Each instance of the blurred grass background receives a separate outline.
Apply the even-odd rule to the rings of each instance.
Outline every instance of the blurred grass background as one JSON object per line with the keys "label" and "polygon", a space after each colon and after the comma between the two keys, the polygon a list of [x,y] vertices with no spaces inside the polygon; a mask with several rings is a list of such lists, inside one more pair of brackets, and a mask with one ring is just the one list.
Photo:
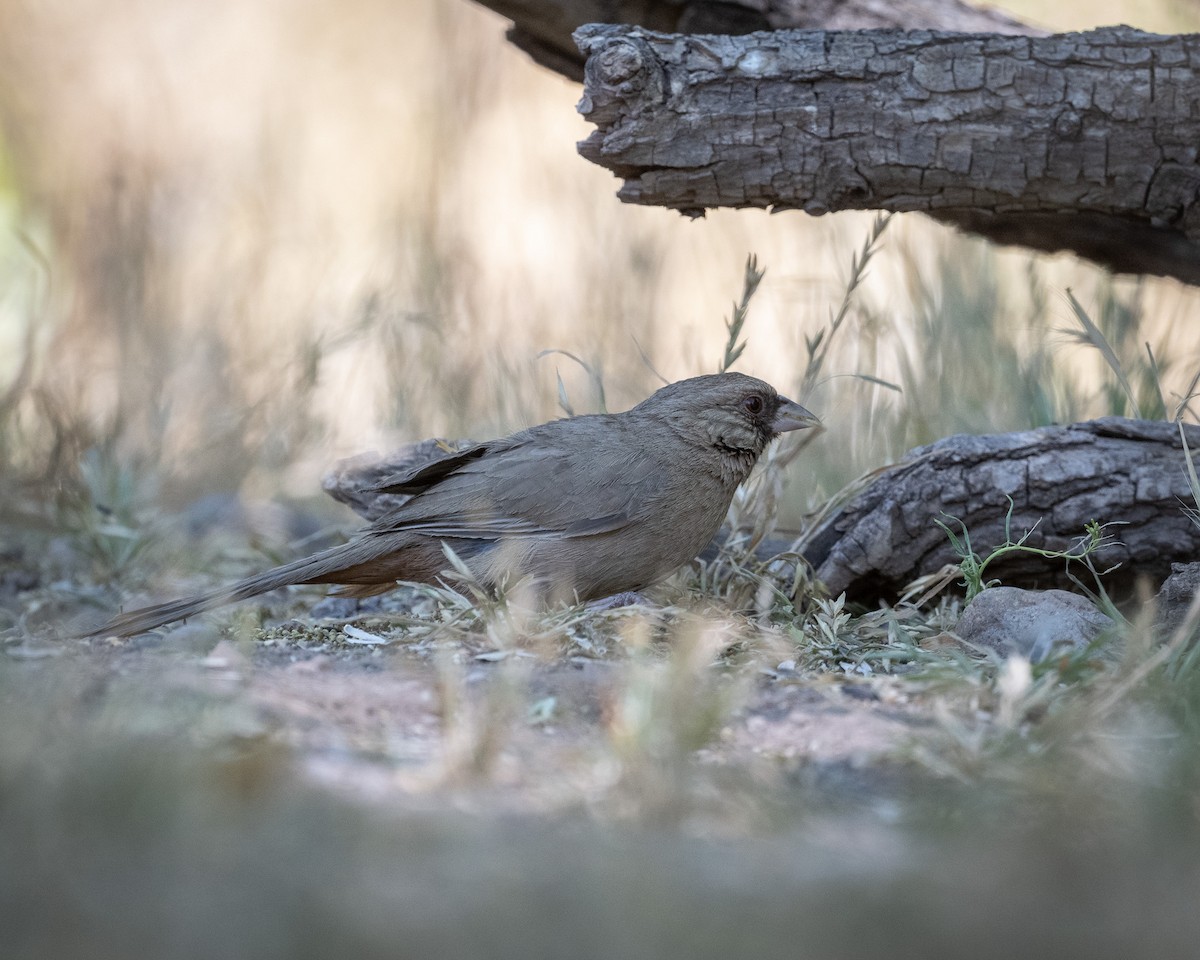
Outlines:
{"label": "blurred grass background", "polygon": [[[610,408],[626,408],[659,384],[641,354],[669,379],[715,370],[750,252],[768,272],[752,304],[740,368],[796,391],[807,363],[805,343],[829,325],[873,216],[716,211],[701,221],[616,203],[612,176],[576,157],[578,88],[534,66],[502,40],[504,21],[465,0],[157,0],[0,0],[0,600],[25,589],[15,569],[46,566],[86,580],[77,552],[133,590],[164,571],[144,532],[211,495],[303,501],[342,523],[347,515],[319,494],[319,475],[337,457],[433,435],[485,437],[558,415],[556,370],[581,412],[597,403],[586,371],[550,348],[569,350],[602,374]],[[696,762],[695,729],[715,743],[744,689],[718,697],[725,674],[677,643],[665,666],[632,642],[611,699],[595,708],[603,749],[517,785],[529,799],[565,794],[550,828],[506,807],[494,772],[473,787],[396,785],[372,810],[312,784],[281,720],[248,719],[243,688],[190,687],[182,663],[227,680],[209,633],[152,646],[56,648],[62,659],[0,659],[0,951],[12,956],[740,956],[984,956],[1190,956],[1195,953],[1199,655],[1181,642],[1162,671],[1143,624],[1103,665],[1089,652],[1045,666],[1022,687],[992,661],[961,666],[939,643],[937,614],[910,645],[947,675],[940,688],[920,674],[881,687],[885,713],[921,698],[929,718],[912,762],[828,770],[817,764]],[[831,425],[793,468],[785,522],[909,447],[957,431],[1003,430],[1133,409],[1098,352],[1079,343],[1068,288],[1112,343],[1145,414],[1169,416],[1200,365],[1197,291],[1163,279],[1114,278],[1075,258],[996,249],[911,215],[891,220],[827,360],[825,375],[863,373],[900,385],[902,392],[839,375],[800,398]],[[1200,3],[1011,3],[1013,11],[1057,29],[1124,21],[1155,30],[1196,30]],[[711,829],[654,830],[636,802],[621,822],[619,795],[661,782],[735,814],[719,825],[735,842],[713,842]],[[216,579],[284,549],[291,533],[269,526],[260,543],[171,554],[171,563]],[[866,629],[890,639],[894,623],[848,623],[803,695],[833,696]],[[507,718],[480,709],[477,754],[532,722],[512,704]],[[367,759],[398,778],[412,773],[399,732]],[[56,580],[2,609],[16,637]],[[282,670],[297,649],[246,642],[242,651]],[[384,663],[397,683],[420,666],[358,652],[362,675]],[[758,683],[763,652],[732,680]],[[26,557],[8,550],[25,531],[36,533]],[[329,725],[332,693],[311,722]],[[440,718],[453,735],[454,702]]]}
{"label": "blurred grass background", "polygon": [[[830,321],[871,216],[716,211],[700,221],[617,203],[613,177],[574,154],[588,127],[573,111],[579,88],[535,66],[503,40],[504,20],[465,0],[350,0],[346,2],[83,0],[71,3],[0,1],[0,475],[9,523],[39,515],[47,493],[81,488],[81,463],[92,462],[91,497],[99,483],[170,512],[211,493],[318,499],[319,474],[337,457],[427,436],[492,436],[557,415],[556,369],[580,412],[596,408],[586,371],[549,348],[569,350],[602,374],[610,408],[625,409],[659,385],[642,354],[669,380],[715,370],[748,253],[769,271],[752,308],[741,369],[795,391],[805,364],[804,342]],[[1114,278],[1079,260],[997,249],[911,215],[894,219],[825,365],[828,378],[803,400],[834,428],[806,453],[784,505],[784,521],[821,502],[848,480],[920,443],[957,431],[987,432],[1129,410],[1099,356],[1058,331],[1072,325],[1068,287],[1107,333],[1136,380],[1151,344],[1169,405],[1200,364],[1195,324],[1200,294],[1169,280]],[[1163,0],[1156,3],[1012,4],[1014,12],[1061,29],[1117,21],[1166,30],[1196,28],[1197,4]],[[901,394],[842,375],[861,372],[902,386]]]}

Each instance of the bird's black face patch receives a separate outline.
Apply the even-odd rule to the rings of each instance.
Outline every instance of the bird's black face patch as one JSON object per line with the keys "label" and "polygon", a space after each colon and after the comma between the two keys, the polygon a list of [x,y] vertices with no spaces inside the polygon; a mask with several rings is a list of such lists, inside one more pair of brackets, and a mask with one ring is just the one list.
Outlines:
{"label": "bird's black face patch", "polygon": [[772,426],[772,421],[780,403],[779,397],[763,383],[724,401],[720,406],[721,414],[714,419],[716,428],[712,436],[713,446],[726,455],[738,461],[744,461],[747,473],[754,461],[776,434]]}

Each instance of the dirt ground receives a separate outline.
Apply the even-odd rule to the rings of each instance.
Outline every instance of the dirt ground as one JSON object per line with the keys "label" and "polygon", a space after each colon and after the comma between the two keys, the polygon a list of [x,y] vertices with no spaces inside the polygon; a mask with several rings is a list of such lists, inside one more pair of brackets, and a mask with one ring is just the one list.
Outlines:
{"label": "dirt ground", "polygon": [[[813,679],[755,664],[715,671],[720,677],[685,675],[660,653],[647,662],[630,658],[544,657],[523,651],[474,653],[461,645],[351,645],[323,639],[222,640],[211,626],[197,624],[127,641],[69,641],[57,646],[26,644],[7,648],[8,674],[28,686],[45,683],[66,713],[92,717],[122,712],[167,732],[186,722],[198,741],[266,740],[286,746],[304,777],[333,791],[384,806],[405,797],[452,795],[459,802],[518,812],[551,812],[585,807],[608,794],[633,768],[636,778],[664,763],[740,774],[760,783],[798,776],[818,779],[865,796],[879,791],[871,770],[885,770],[929,724],[928,712],[892,680],[829,676]],[[684,688],[670,693],[687,701],[681,712],[661,702],[663,680]],[[700,732],[675,729],[700,716]],[[656,722],[667,729],[664,743],[648,726]]]}
{"label": "dirt ground", "polygon": [[[387,613],[313,620],[336,607],[290,592],[244,608],[128,640],[77,640],[11,631],[0,653],[0,930],[14,957],[329,957],[813,957],[1192,956],[1195,940],[1196,829],[1187,750],[1174,774],[1166,762],[1185,746],[1138,707],[1121,726],[1036,741],[1031,732],[1054,722],[1035,695],[1021,724],[1003,730],[1005,707],[974,691],[978,671],[959,671],[948,694],[931,675],[868,669],[837,657],[815,664],[781,627],[728,616],[704,599],[692,630],[680,607],[590,614],[518,643],[479,619],[458,630],[434,627],[403,602],[402,627]],[[953,638],[935,634],[930,657],[953,656]]]}

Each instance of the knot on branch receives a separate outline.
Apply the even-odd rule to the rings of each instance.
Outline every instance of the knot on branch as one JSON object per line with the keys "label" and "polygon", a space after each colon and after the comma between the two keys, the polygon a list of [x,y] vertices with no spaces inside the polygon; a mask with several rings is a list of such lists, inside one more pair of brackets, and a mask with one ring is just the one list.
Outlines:
{"label": "knot on branch", "polygon": [[1078,140],[1083,129],[1083,121],[1079,114],[1072,108],[1068,107],[1059,113],[1054,119],[1053,128],[1056,135],[1064,141],[1073,141]]}
{"label": "knot on branch", "polygon": [[610,122],[625,112],[626,105],[634,101],[657,103],[665,99],[665,79],[662,65],[652,48],[635,33],[622,35],[603,25],[590,25],[577,30],[574,39],[586,56],[584,92],[577,109],[584,116],[598,125]]}
{"label": "knot on branch", "polygon": [[1155,174],[1147,192],[1146,209],[1155,224],[1164,226],[1181,225],[1188,237],[1194,241],[1200,239],[1200,222],[1200,205],[1196,202],[1200,194],[1200,168],[1194,165],[1164,164]]}
{"label": "knot on branch", "polygon": [[628,84],[637,83],[646,73],[646,54],[648,50],[644,44],[634,40],[622,40],[612,43],[592,60],[593,70],[592,79],[605,86],[618,89]]}

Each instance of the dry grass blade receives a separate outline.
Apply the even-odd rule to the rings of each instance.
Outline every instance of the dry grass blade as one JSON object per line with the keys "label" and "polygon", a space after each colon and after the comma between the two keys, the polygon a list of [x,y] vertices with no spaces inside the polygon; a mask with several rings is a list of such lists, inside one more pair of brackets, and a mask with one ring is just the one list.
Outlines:
{"label": "dry grass blade", "polygon": [[[0,431],[4,428],[5,422],[18,402],[25,397],[34,379],[37,336],[41,315],[44,311],[44,304],[40,303],[30,313],[26,321],[19,351],[20,358],[16,373],[12,376],[9,384],[0,397]],[[36,297],[43,302],[48,295],[52,268],[49,260],[25,230],[17,228],[15,234],[22,247],[29,255],[44,278],[43,289]]]}
{"label": "dry grass blade", "polygon": [[1165,412],[1167,408],[1167,398],[1163,388],[1163,373],[1156,358],[1150,342],[1145,342],[1144,346],[1147,357],[1147,374],[1156,392],[1157,406],[1161,411]]}
{"label": "dry grass blade", "polygon": [[1183,423],[1179,421],[1178,426],[1184,457],[1185,469],[1187,474],[1189,486],[1195,507],[1184,506],[1184,512],[1196,525],[1200,527],[1200,480],[1198,476],[1193,455],[1188,445]]}
{"label": "dry grass blade", "polygon": [[1130,404],[1136,418],[1141,416],[1136,396],[1121,363],[1108,340],[1076,298],[1069,287],[1065,293],[1073,313],[1081,328],[1079,332],[1067,329],[1059,331],[1080,343],[1091,346],[1099,352],[1118,380]]}
{"label": "dry grass blade", "polygon": [[1192,412],[1195,419],[1200,419],[1198,415],[1190,410],[1191,401],[1200,394],[1200,368],[1197,368],[1196,372],[1185,390],[1178,395],[1179,399],[1172,416],[1173,420],[1181,420],[1184,412]]}
{"label": "dry grass blade", "polygon": [[[597,411],[603,413],[607,412],[603,375],[599,367],[590,365],[572,352],[562,349],[553,348],[540,351],[537,355],[538,359],[555,354],[564,356],[578,364],[587,374],[594,391]],[[556,375],[559,405],[570,417],[575,415],[574,409],[567,396],[564,384],[556,368]]]}
{"label": "dry grass blade", "polygon": [[[881,238],[892,218],[892,214],[878,214],[863,243],[861,250],[852,256],[850,273],[838,309],[831,317],[829,324],[815,335],[805,337],[805,344],[808,357],[799,392],[801,397],[809,395],[816,385],[827,360],[832,342],[848,316],[854,295],[866,277],[868,264],[878,251]],[[899,390],[892,384],[880,380],[881,385]]]}
{"label": "dry grass blade", "polygon": [[740,301],[734,303],[731,317],[726,321],[727,337],[722,360],[717,371],[723,373],[729,371],[745,350],[746,341],[740,337],[748,314],[750,303],[765,275],[765,270],[758,270],[756,255],[750,254],[747,259],[744,272],[743,289]]}
{"label": "dry grass blade", "polygon": [[1191,639],[1196,628],[1200,623],[1200,591],[1194,597],[1184,617],[1183,621],[1167,641],[1139,662],[1124,676],[1115,682],[1099,696],[1091,707],[1098,718],[1108,714],[1157,670],[1176,656]]}
{"label": "dry grass blade", "polygon": [[646,368],[664,385],[668,384],[670,381],[665,377],[661,373],[654,365],[650,358],[636,336],[631,338],[638,353],[641,361]]}

